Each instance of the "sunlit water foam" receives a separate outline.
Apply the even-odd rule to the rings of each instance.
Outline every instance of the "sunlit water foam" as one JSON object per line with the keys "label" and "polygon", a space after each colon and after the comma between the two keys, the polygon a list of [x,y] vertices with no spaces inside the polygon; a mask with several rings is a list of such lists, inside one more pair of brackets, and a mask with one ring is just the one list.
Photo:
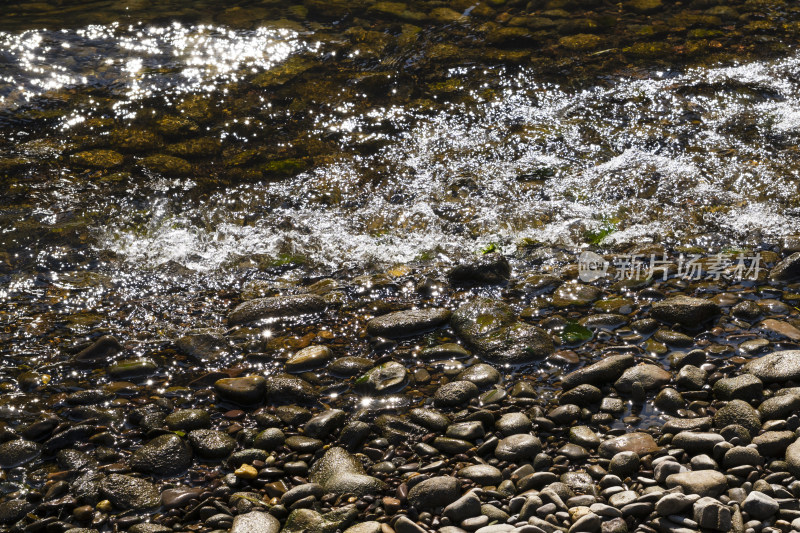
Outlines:
{"label": "sunlit water foam", "polygon": [[[475,250],[489,242],[498,242],[509,252],[525,238],[565,245],[580,245],[587,231],[613,226],[606,242],[703,242],[751,244],[800,231],[797,214],[799,162],[794,148],[800,126],[798,79],[800,59],[794,57],[775,62],[761,62],[723,68],[690,70],[682,75],[617,80],[613,85],[575,92],[537,82],[535,72],[506,76],[502,93],[487,101],[474,94],[472,104],[452,104],[436,112],[399,106],[355,115],[345,106],[318,120],[319,134],[332,130],[345,133],[341,146],[345,152],[368,137],[382,138],[389,143],[374,156],[348,158],[337,164],[318,168],[283,183],[223,191],[202,209],[215,213],[213,220],[197,224],[198,210],[183,210],[176,204],[162,206],[147,235],[119,231],[107,232],[102,242],[134,260],[157,263],[171,258],[198,269],[214,269],[236,254],[304,254],[314,262],[335,268],[366,263],[406,262],[425,254],[449,256]],[[226,210],[226,201],[233,194],[252,206],[275,204],[277,199],[292,199],[291,207],[271,209],[253,223],[241,224],[242,209]],[[551,175],[542,184],[530,185],[518,177],[544,170]],[[363,175],[379,165],[389,165],[381,179],[364,184]],[[384,134],[375,123],[390,121],[401,134]],[[339,197],[333,205],[316,200],[327,191]]]}
{"label": "sunlit water foam", "polygon": [[[699,234],[712,234],[715,241],[746,244],[797,232],[798,162],[795,150],[800,126],[799,58],[652,76],[646,79],[620,79],[579,92],[540,82],[532,71],[515,74],[494,70],[484,76],[501,80],[501,89],[488,98],[474,90],[469,102],[424,109],[402,103],[358,113],[348,102],[331,102],[331,112],[319,116],[311,136],[337,132],[345,155],[364,142],[384,141],[384,147],[371,157],[351,156],[280,183],[236,187],[220,192],[200,207],[180,199],[152,201],[149,225],[132,230],[123,213],[115,228],[100,228],[99,246],[114,249],[135,263],[156,265],[172,259],[201,270],[215,269],[235,257],[258,253],[304,255],[313,263],[335,268],[370,263],[404,262],[420,257],[452,257],[497,241],[509,253],[525,238],[569,246],[584,243],[586,232],[611,227],[607,242],[691,241]],[[135,112],[137,100],[148,96],[207,91],[253,72],[266,71],[296,52],[316,49],[289,30],[263,29],[248,32],[208,26],[186,27],[176,24],[168,27],[112,26],[53,32],[41,30],[14,35],[0,32],[0,50],[8,66],[0,74],[0,106],[11,107],[67,87],[97,85],[112,88],[119,100],[116,110],[121,118]],[[267,205],[258,218],[244,223],[244,216]],[[519,178],[533,173],[546,178],[540,184]],[[466,70],[452,70],[452,78],[475,76]],[[385,167],[377,179],[365,179],[374,169]]]}

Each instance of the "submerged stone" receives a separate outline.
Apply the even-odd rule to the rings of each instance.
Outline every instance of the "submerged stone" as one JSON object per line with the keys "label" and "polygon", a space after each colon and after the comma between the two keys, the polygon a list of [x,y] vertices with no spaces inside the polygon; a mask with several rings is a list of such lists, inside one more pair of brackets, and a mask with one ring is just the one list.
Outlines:
{"label": "submerged stone", "polygon": [[477,352],[481,358],[490,363],[519,365],[543,359],[554,352],[554,344],[548,333],[537,327],[516,321],[511,308],[501,302],[484,298],[478,298],[460,307],[453,313],[451,324],[456,332],[470,348]]}

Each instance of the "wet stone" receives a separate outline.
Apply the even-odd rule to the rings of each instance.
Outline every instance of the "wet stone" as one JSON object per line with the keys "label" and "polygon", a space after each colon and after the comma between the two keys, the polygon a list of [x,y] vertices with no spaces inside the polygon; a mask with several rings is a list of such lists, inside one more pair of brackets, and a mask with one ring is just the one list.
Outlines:
{"label": "wet stone", "polygon": [[207,429],[192,430],[188,435],[188,440],[194,451],[198,456],[204,459],[222,459],[228,456],[236,447],[236,441],[224,432]]}
{"label": "wet stone", "polygon": [[338,428],[344,425],[346,418],[346,413],[339,409],[329,409],[311,418],[304,426],[303,431],[306,436],[316,438],[324,438],[331,434]]}
{"label": "wet stone", "polygon": [[326,364],[332,358],[332,351],[326,346],[313,345],[315,346],[309,346],[297,352],[285,363],[286,372],[301,372],[318,368]]}
{"label": "wet stone", "polygon": [[332,447],[326,451],[323,457],[313,464],[310,474],[310,480],[322,486],[325,491],[339,494],[352,493],[358,496],[369,494],[374,494],[384,488],[384,483],[376,478],[366,475],[363,467],[359,461],[344,449],[339,447]]}
{"label": "wet stone", "polygon": [[511,268],[506,258],[502,255],[498,253],[489,253],[460,264],[451,269],[447,276],[452,284],[497,284],[506,282],[510,278],[511,272]]}
{"label": "wet stone", "polygon": [[358,389],[368,393],[383,393],[397,391],[405,385],[407,380],[407,370],[402,364],[392,361],[380,364],[371,369],[365,374],[356,380],[355,384]]}
{"label": "wet stone", "polygon": [[228,378],[224,378],[216,381],[214,385],[215,389],[219,394],[223,398],[239,404],[246,405],[257,403],[263,401],[266,390],[266,379],[262,376],[246,376],[248,377]]}
{"label": "wet stone", "polygon": [[800,252],[796,252],[785,258],[773,267],[769,274],[769,278],[774,281],[793,281],[800,278]]}
{"label": "wet stone", "polygon": [[421,510],[430,509],[434,509],[438,507],[444,507],[456,501],[461,495],[461,484],[459,480],[453,477],[447,476],[437,476],[416,484],[409,490],[408,497],[408,502],[413,508]]}
{"label": "wet stone", "polygon": [[451,324],[456,333],[474,350],[486,361],[493,364],[505,364],[520,365],[544,358],[553,353],[554,349],[553,342],[549,335],[540,328],[516,321],[514,314],[509,306],[501,302],[484,298],[477,298],[461,306],[452,315]]}
{"label": "wet stone", "polygon": [[477,397],[479,393],[478,387],[473,383],[465,381],[456,381],[440,386],[434,394],[434,405],[448,407],[458,406],[466,403],[473,398]]}
{"label": "wet stone", "polygon": [[595,404],[600,403],[603,397],[602,392],[599,388],[588,384],[583,384],[566,391],[559,397],[559,401],[562,405],[567,404],[574,404],[583,407],[588,407]]}
{"label": "wet stone", "polygon": [[438,308],[399,311],[374,318],[367,323],[367,330],[370,335],[392,338],[398,338],[425,332],[443,325],[449,320],[451,312],[447,309]]}
{"label": "wet stone", "polygon": [[178,436],[174,434],[164,434],[151,440],[136,451],[130,458],[131,467],[136,471],[161,475],[169,475],[181,473],[191,465],[192,455],[190,447]]}
{"label": "wet stone", "polygon": [[618,391],[627,393],[632,392],[634,385],[638,383],[645,390],[649,390],[658,389],[668,383],[672,377],[670,372],[656,365],[643,364],[627,368],[620,377],[613,385]]}
{"label": "wet stone", "polygon": [[641,457],[645,455],[653,453],[659,450],[659,448],[652,436],[646,433],[635,432],[624,435],[603,441],[599,446],[598,451],[601,456],[610,459],[619,452],[628,451],[634,452]]}
{"label": "wet stone", "polygon": [[268,401],[284,403],[293,401],[300,402],[310,402],[316,399],[318,394],[315,388],[306,381],[298,377],[287,374],[278,374],[269,376],[265,381],[265,394]]}
{"label": "wet stone", "polygon": [[113,364],[108,370],[108,375],[114,378],[122,380],[129,379],[135,379],[147,377],[151,375],[158,369],[158,365],[152,360],[148,358],[135,358],[133,359],[127,359]]}
{"label": "wet stone", "polygon": [[26,464],[37,458],[42,452],[43,448],[41,444],[22,439],[15,439],[0,444],[0,468],[12,468]]}
{"label": "wet stone", "polygon": [[651,311],[651,315],[655,318],[670,323],[677,323],[687,327],[694,328],[716,316],[720,313],[720,309],[718,305],[712,301],[685,296],[678,296],[653,304]]}
{"label": "wet stone", "polygon": [[89,346],[74,356],[73,360],[81,363],[92,362],[101,362],[105,365],[110,358],[123,350],[122,346],[116,338],[109,335],[101,337]]}
{"label": "wet stone", "polygon": [[183,409],[170,414],[165,418],[165,422],[169,429],[174,431],[179,430],[186,432],[197,429],[204,429],[210,427],[211,423],[210,415],[206,411],[198,409]]}
{"label": "wet stone", "polygon": [[630,354],[611,355],[598,362],[583,368],[577,370],[565,376],[562,380],[562,386],[566,391],[583,384],[589,384],[597,386],[602,386],[610,382],[614,382],[620,377],[627,368],[633,366],[634,362],[634,357]]}
{"label": "wet stone", "polygon": [[330,373],[336,376],[348,377],[357,375],[362,373],[374,366],[374,362],[365,358],[351,356],[347,356],[335,360],[330,363],[327,368]]}
{"label": "wet stone", "polygon": [[516,412],[516,413],[506,413],[495,422],[495,430],[504,436],[508,436],[516,434],[520,434],[529,433],[532,428],[532,421],[523,413]]}
{"label": "wet stone", "polygon": [[232,325],[245,324],[259,320],[292,317],[323,312],[326,306],[325,302],[320,296],[305,294],[303,295],[292,295],[263,298],[246,301],[235,308],[228,317],[228,323]]}
{"label": "wet stone", "polygon": [[456,380],[471,382],[482,388],[498,383],[501,378],[500,373],[493,367],[489,365],[480,363],[480,364],[472,365],[457,375]]}
{"label": "wet stone", "polygon": [[584,306],[593,302],[599,298],[601,294],[600,289],[592,286],[569,282],[564,284],[555,291],[552,298],[553,305],[557,307],[580,306]]}
{"label": "wet stone", "polygon": [[0,503],[0,524],[11,524],[21,519],[29,512],[33,509],[33,505],[22,499],[12,499]]}
{"label": "wet stone", "polygon": [[127,475],[111,474],[103,479],[101,486],[101,491],[104,497],[108,499],[114,507],[124,510],[128,509],[137,510],[144,510],[154,508],[160,506],[160,494],[154,485],[146,480]]}
{"label": "wet stone", "polygon": [[498,459],[512,462],[532,458],[542,451],[542,445],[540,439],[530,434],[516,434],[504,438],[499,441],[495,450],[495,455]]}

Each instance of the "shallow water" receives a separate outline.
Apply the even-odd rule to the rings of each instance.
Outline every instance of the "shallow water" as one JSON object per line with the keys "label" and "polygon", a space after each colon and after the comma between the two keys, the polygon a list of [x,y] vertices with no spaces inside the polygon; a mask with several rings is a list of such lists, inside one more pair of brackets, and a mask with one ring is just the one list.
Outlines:
{"label": "shallow water", "polygon": [[[227,5],[211,2],[186,9],[143,2],[122,4],[17,5],[6,14],[0,36],[0,175],[5,191],[0,197],[3,320],[15,354],[44,363],[77,336],[112,331],[142,334],[142,354],[173,331],[151,331],[161,319],[176,330],[218,324],[245,281],[284,276],[287,285],[323,275],[350,276],[402,263],[445,265],[491,246],[524,263],[543,244],[572,250],[589,244],[616,249],[650,243],[712,251],[762,247],[800,230],[797,155],[800,62],[790,23],[771,29],[784,35],[781,48],[765,34],[777,23],[751,2],[737,5],[738,19],[704,3],[648,15],[596,1],[586,12],[512,2],[503,7],[418,3],[397,14],[397,4],[370,3],[330,13],[311,1],[301,7],[274,2]],[[569,43],[595,31],[597,44],[581,50]],[[793,9],[778,2],[765,12],[793,19]],[[676,54],[648,55],[641,44],[667,46]],[[529,29],[543,17],[553,24],[544,30]],[[705,53],[683,54],[682,49],[703,44]],[[524,33],[503,37],[502,28]]]}

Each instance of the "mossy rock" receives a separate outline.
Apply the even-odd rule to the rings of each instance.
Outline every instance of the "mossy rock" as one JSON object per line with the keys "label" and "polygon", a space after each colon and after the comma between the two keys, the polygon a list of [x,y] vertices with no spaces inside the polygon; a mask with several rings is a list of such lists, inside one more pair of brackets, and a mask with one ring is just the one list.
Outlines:
{"label": "mossy rock", "polygon": [[222,147],[222,145],[219,139],[211,138],[196,138],[169,145],[165,149],[171,155],[191,159],[208,157],[219,153]]}
{"label": "mossy rock", "polygon": [[406,3],[384,1],[373,4],[367,11],[373,14],[395,18],[410,22],[421,22],[427,18],[424,13],[410,10]]}
{"label": "mossy rock", "polygon": [[109,169],[121,165],[124,159],[123,155],[118,152],[111,150],[93,150],[75,153],[71,155],[70,159],[73,164],[81,167],[97,169]]}
{"label": "mossy rock", "polygon": [[300,172],[306,168],[306,162],[300,159],[289,158],[289,159],[276,160],[268,162],[261,166],[260,170],[265,176],[274,178],[279,177],[286,177],[294,175]]}
{"label": "mossy rock", "polygon": [[253,80],[253,84],[259,87],[265,88],[283,85],[297,76],[318,65],[318,61],[302,57],[296,56],[273,68],[257,76]]}
{"label": "mossy rock", "polygon": [[639,58],[665,58],[674,52],[672,48],[667,42],[645,42],[643,43],[636,43],[623,49],[624,54]]}
{"label": "mossy rock", "polygon": [[594,49],[603,41],[602,37],[597,35],[581,33],[576,35],[562,37],[558,42],[561,46],[574,51],[582,51]]}
{"label": "mossy rock", "polygon": [[184,176],[190,174],[192,170],[191,164],[187,161],[178,157],[161,154],[149,156],[141,160],[140,163],[143,167],[151,171],[171,176]]}
{"label": "mossy rock", "polygon": [[154,132],[147,130],[125,129],[111,131],[110,138],[111,145],[118,150],[132,152],[138,152],[152,150],[161,143],[161,138]]}
{"label": "mossy rock", "polygon": [[662,8],[663,4],[662,0],[630,0],[624,4],[626,8],[639,13],[647,13],[654,12]]}
{"label": "mossy rock", "polygon": [[164,135],[174,137],[196,132],[199,130],[199,126],[195,122],[188,118],[182,116],[166,115],[158,120],[156,129]]}

